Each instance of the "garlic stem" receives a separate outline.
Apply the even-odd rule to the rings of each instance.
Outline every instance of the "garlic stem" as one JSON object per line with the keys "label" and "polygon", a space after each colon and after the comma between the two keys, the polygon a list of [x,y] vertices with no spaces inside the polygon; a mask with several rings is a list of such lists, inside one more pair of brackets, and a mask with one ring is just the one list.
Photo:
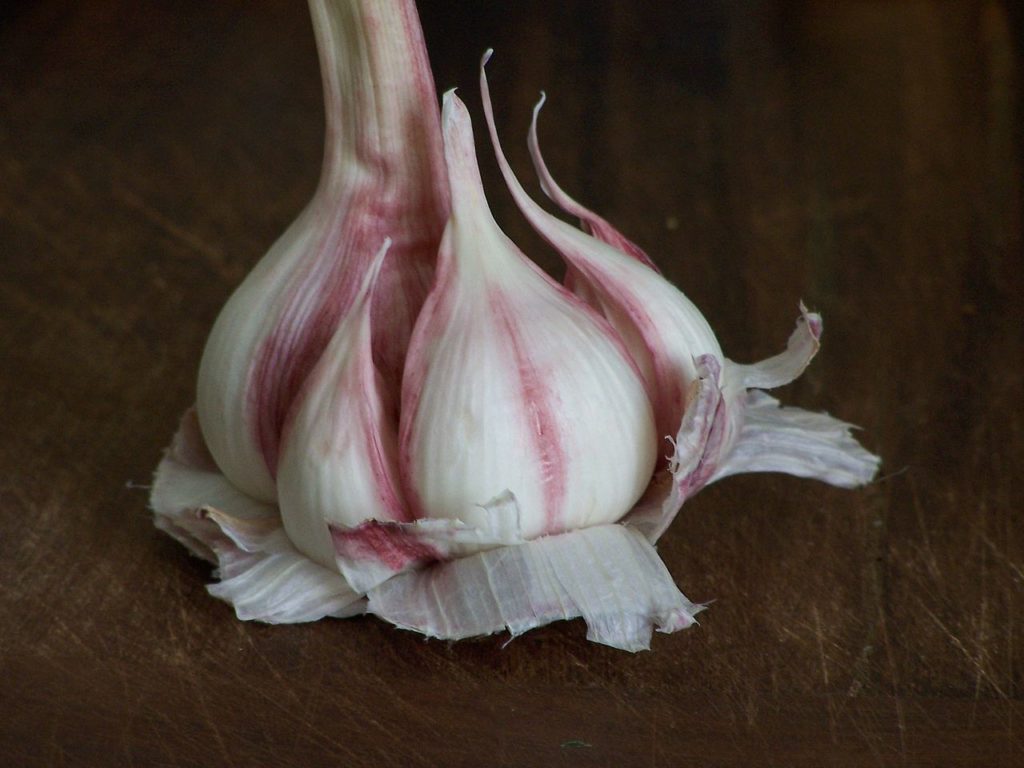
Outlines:
{"label": "garlic stem", "polygon": [[438,243],[449,210],[438,113],[425,47],[412,0],[311,0],[310,4],[322,67],[327,120],[323,173],[314,199],[230,298],[211,332],[200,367],[197,404],[203,435],[221,471],[244,492],[265,501],[276,501],[275,479],[284,427],[297,397],[337,327],[349,311],[382,240],[389,237],[393,244],[381,269],[371,305],[374,361],[380,369],[387,402],[396,402],[411,328],[430,285]]}

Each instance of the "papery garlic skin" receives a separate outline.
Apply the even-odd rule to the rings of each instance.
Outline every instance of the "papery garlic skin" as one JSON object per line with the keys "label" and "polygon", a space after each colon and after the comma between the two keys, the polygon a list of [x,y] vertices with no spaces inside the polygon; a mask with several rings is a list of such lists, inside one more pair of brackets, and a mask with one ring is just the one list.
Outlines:
{"label": "papery garlic skin", "polygon": [[183,544],[193,554],[214,563],[217,582],[207,586],[209,593],[232,605],[238,618],[273,623],[293,623],[314,621],[327,616],[346,617],[365,611],[365,599],[352,589],[336,568],[325,568],[294,548],[282,526],[279,511],[275,505],[262,503],[240,492],[217,470],[203,440],[194,409],[190,408],[184,415],[179,429],[157,468],[151,499],[157,527]]}
{"label": "papery garlic skin", "polygon": [[415,317],[429,288],[437,246],[447,215],[448,201],[435,94],[414,1],[310,0],[323,74],[327,121],[324,167],[315,198],[229,299],[213,327],[200,366],[196,404],[204,437],[219,468],[242,491],[265,502],[276,500],[275,480],[283,428],[294,401],[341,320],[349,312],[371,262],[385,236],[394,241],[378,281],[373,304],[374,351],[387,390],[396,401],[404,355]]}
{"label": "papery garlic skin", "polygon": [[405,521],[409,518],[398,482],[396,430],[389,417],[390,409],[384,399],[381,377],[372,360],[370,297],[390,241],[382,248],[352,308],[338,328],[296,400],[296,406],[285,427],[277,479],[280,511],[284,527],[294,546],[324,567],[336,568],[336,557],[328,525],[354,526],[369,519],[384,521]]}
{"label": "papery garlic skin", "polygon": [[523,535],[528,538],[619,520],[630,508],[650,481],[657,454],[652,410],[639,373],[611,326],[531,263],[499,229],[488,208],[477,168],[469,115],[461,101],[451,92],[445,95],[442,120],[453,210],[442,242],[436,283],[414,330],[403,388],[400,433],[400,460],[404,489],[417,517],[457,518],[471,525],[483,523],[481,505],[510,490],[519,505]]}

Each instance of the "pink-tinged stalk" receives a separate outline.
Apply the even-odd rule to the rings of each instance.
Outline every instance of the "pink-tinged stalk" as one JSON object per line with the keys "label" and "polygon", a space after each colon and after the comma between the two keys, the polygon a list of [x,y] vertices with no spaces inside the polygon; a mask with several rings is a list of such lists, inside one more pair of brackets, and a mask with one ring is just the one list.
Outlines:
{"label": "pink-tinged stalk", "polygon": [[326,224],[319,247],[320,258],[310,260],[291,285],[290,310],[261,349],[253,376],[253,406],[259,443],[273,475],[281,431],[295,395],[351,301],[379,244],[388,236],[393,242],[374,296],[374,351],[389,389],[397,393],[405,350],[416,314],[428,290],[434,256],[447,211],[447,194],[433,82],[414,2],[311,0],[323,78],[327,121],[324,166],[317,198],[317,212]]}
{"label": "pink-tinged stalk", "polygon": [[393,241],[373,297],[373,348],[388,400],[397,402],[404,357],[415,318],[429,289],[435,256],[449,206],[435,91],[413,0],[379,3],[372,0],[310,0],[324,84],[326,123],[324,167],[314,200],[234,294],[215,325],[200,372],[198,408],[207,442],[224,473],[248,493],[272,501],[282,434],[296,397],[351,304],[383,239]]}
{"label": "pink-tinged stalk", "polygon": [[442,241],[436,283],[417,322],[410,346],[403,391],[400,431],[400,469],[405,492],[416,517],[454,518],[482,528],[485,503],[507,491],[515,495],[523,517],[522,529],[526,538],[616,519],[624,515],[642,491],[653,469],[655,450],[651,410],[637,368],[609,323],[539,269],[500,231],[488,209],[477,165],[468,111],[453,94],[447,94],[442,118],[453,213]]}

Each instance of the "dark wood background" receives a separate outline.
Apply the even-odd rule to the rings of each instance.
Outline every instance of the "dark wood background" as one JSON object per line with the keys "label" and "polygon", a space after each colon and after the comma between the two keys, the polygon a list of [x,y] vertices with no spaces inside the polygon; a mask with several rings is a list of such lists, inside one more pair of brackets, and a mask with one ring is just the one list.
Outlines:
{"label": "dark wood background", "polygon": [[[1022,512],[1024,326],[1021,245],[1021,15],[1011,2],[466,2],[423,1],[421,11],[439,88],[459,85],[482,131],[475,67],[487,45],[498,51],[490,68],[499,122],[513,165],[535,190],[524,142],[530,107],[542,87],[550,96],[540,130],[549,161],[563,184],[638,240],[704,311],[732,359],[751,361],[782,348],[801,298],[825,316],[824,350],[804,377],[782,394],[788,402],[827,411],[863,426],[862,441],[884,457],[883,479],[854,493],[779,475],[743,476],[712,487],[687,504],[659,550],[688,597],[716,601],[691,631],[656,638],[651,652],[635,656],[586,643],[580,621],[552,626],[512,641],[428,642],[369,618],[285,627],[245,624],[203,590],[211,570],[151,527],[145,487],[180,414],[190,404],[204,336],[229,292],[310,196],[318,179],[323,119],[312,31],[302,2],[7,1],[0,14],[0,762],[12,766],[689,766],[1024,765],[1024,516]],[[527,230],[500,184],[488,147],[478,140],[495,213],[513,237],[551,269],[557,261]]]}

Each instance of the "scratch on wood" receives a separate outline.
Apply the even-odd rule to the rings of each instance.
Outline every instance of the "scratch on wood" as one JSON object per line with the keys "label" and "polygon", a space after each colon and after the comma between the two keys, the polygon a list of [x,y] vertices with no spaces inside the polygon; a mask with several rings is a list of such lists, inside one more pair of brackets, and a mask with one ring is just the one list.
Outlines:
{"label": "scratch on wood", "polygon": [[152,207],[130,190],[120,185],[114,185],[115,197],[123,204],[139,213],[149,222],[178,242],[207,257],[211,263],[226,277],[231,276],[226,268],[222,251],[201,239],[191,232],[172,221],[159,211]]}
{"label": "scratch on wood", "polygon": [[989,549],[996,559],[1005,565],[1015,575],[1015,579],[1024,586],[1024,568],[1013,561],[1005,554],[999,550],[993,541],[983,532],[978,534],[980,539]]}
{"label": "scratch on wood", "polygon": [[203,690],[203,685],[196,675],[192,665],[186,665],[185,672],[191,689],[202,713],[203,719],[212,733],[216,744],[226,766],[235,764],[223,735],[215,717],[212,713]]}
{"label": "scratch on wood", "polygon": [[241,683],[253,693],[282,713],[290,720],[297,721],[307,728],[309,733],[334,749],[337,756],[347,759],[355,759],[359,756],[350,748],[307,720],[297,717],[296,712],[278,698],[269,694],[260,688],[252,684],[251,680],[232,668],[231,673],[237,682]]}
{"label": "scratch on wood", "polygon": [[900,742],[901,754],[905,756],[907,752],[906,735],[906,723],[901,694],[896,661],[887,626],[887,621],[883,607],[879,605],[878,618],[880,632],[886,654],[886,658],[889,670],[897,719],[897,723]]}
{"label": "scratch on wood", "polygon": [[1001,685],[988,674],[980,660],[974,657],[965,645],[919,597],[917,601],[923,610],[929,617],[948,638],[954,647],[961,652],[964,656],[986,681],[997,694],[1009,704],[1013,705],[1012,699]]}
{"label": "scratch on wood", "polygon": [[921,501],[915,476],[911,473],[908,477],[908,486],[912,495],[914,509],[923,543],[923,550],[927,569],[935,582],[939,585],[943,579],[932,545],[925,517],[924,506]]}
{"label": "scratch on wood", "polygon": [[812,608],[815,624],[815,634],[819,652],[824,691],[826,697],[830,736],[833,743],[837,742],[838,737],[836,723],[835,703],[830,688],[830,684],[827,659],[824,644],[824,633],[822,627],[820,612],[816,604]]}
{"label": "scratch on wood", "polygon": [[[1011,699],[1015,696],[1016,692],[1014,686],[1014,647],[1013,643],[1014,631],[1014,619],[1013,608],[1014,604],[1011,598],[1007,600],[1007,651],[1008,667],[1007,672],[1008,694]],[[1014,743],[1014,709],[1010,708],[1008,715],[1008,735],[1010,743]]]}
{"label": "scratch on wood", "polygon": [[[977,623],[977,635],[976,646],[978,650],[978,658],[979,662],[975,678],[975,695],[971,711],[970,724],[974,727],[977,711],[977,705],[981,698],[982,684],[981,668],[988,666],[987,620],[988,612],[988,569],[987,565],[988,559],[987,554],[983,549],[981,568],[982,594],[980,604],[980,613]],[[979,536],[985,538],[984,531]]]}

